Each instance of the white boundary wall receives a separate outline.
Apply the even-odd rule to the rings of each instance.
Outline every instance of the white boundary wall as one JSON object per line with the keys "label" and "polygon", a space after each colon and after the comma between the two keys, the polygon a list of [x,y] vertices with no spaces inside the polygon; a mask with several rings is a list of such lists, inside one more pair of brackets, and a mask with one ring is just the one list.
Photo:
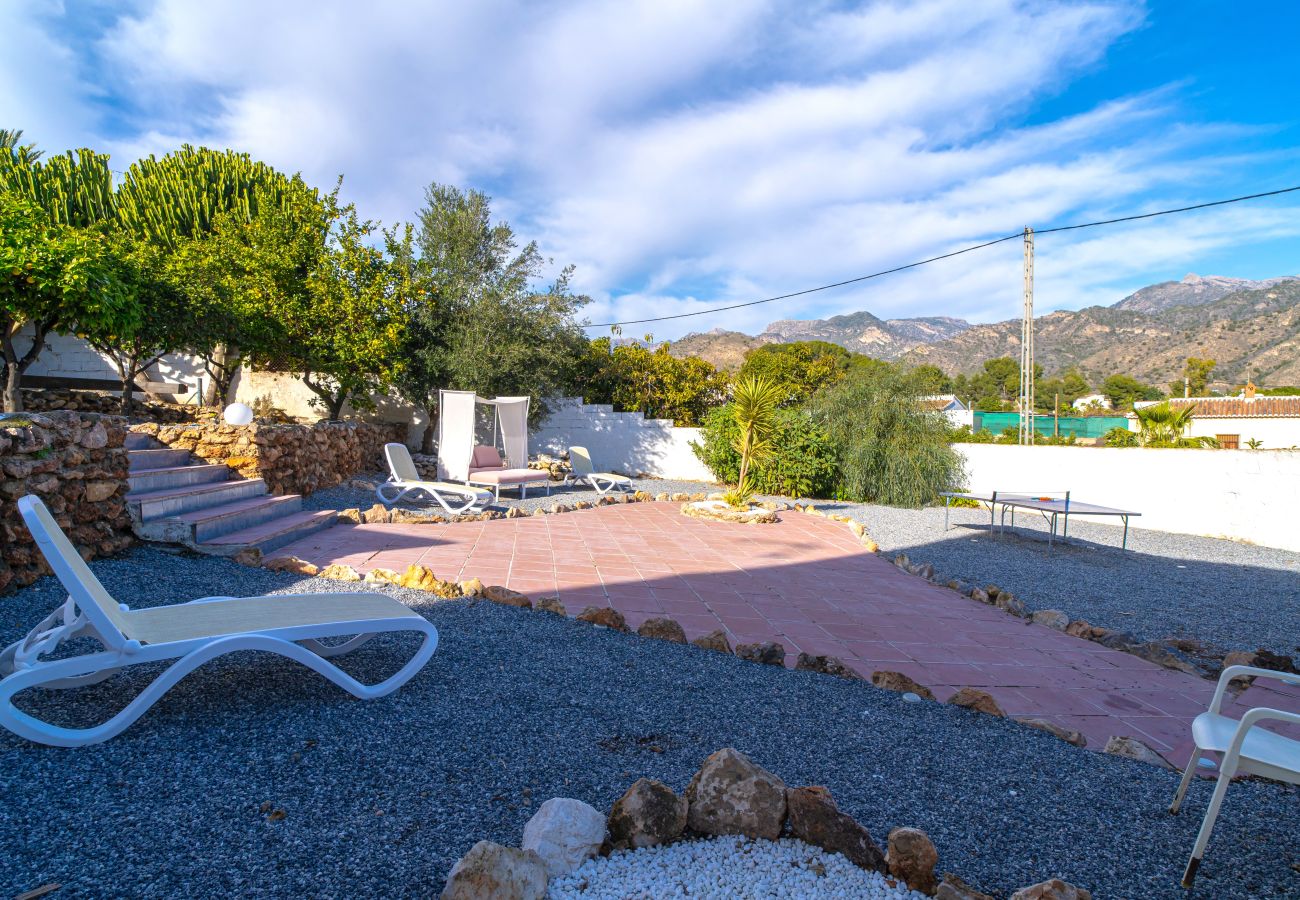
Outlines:
{"label": "white boundary wall", "polygon": [[553,402],[552,413],[530,437],[530,453],[544,452],[558,455],[572,445],[587,447],[597,470],[670,479],[713,481],[712,473],[694,454],[690,446],[692,441],[701,442],[700,428],[675,427],[671,420],[649,419],[639,412],[614,412],[611,406],[604,404],[583,404],[580,398],[562,398]]}
{"label": "white boundary wall", "polygon": [[955,447],[965,457],[968,490],[982,494],[994,490],[1014,492],[1069,491],[1074,499],[1143,513],[1131,521],[1132,527],[1235,539],[1300,552],[1300,451],[1109,448],[960,444]]}

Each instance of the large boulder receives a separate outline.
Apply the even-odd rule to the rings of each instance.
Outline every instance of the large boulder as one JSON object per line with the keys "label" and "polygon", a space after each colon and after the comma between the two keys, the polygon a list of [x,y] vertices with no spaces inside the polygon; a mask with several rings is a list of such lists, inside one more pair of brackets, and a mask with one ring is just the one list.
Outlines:
{"label": "large boulder", "polygon": [[656,780],[641,778],[631,786],[613,806],[608,821],[609,842],[612,850],[637,849],[670,843],[679,838],[687,825],[688,805],[686,798],[678,796],[670,787]]}
{"label": "large boulder", "polygon": [[926,834],[918,829],[902,827],[891,830],[888,839],[887,862],[889,874],[904,881],[911,889],[932,896],[937,888],[935,869],[938,859],[937,850]]}
{"label": "large boulder", "polygon": [[1027,887],[1017,890],[1008,900],[1091,900],[1092,896],[1090,892],[1058,879],[1052,879]]}
{"label": "large boulder", "polygon": [[709,755],[686,789],[689,828],[699,833],[710,835],[740,834],[748,837],[774,840],[779,837],[786,817],[786,790],[781,779],[752,762],[745,754],[731,748],[725,748]]}
{"label": "large boulder", "polygon": [[599,811],[579,800],[567,798],[552,798],[543,804],[524,827],[522,849],[533,851],[542,858],[549,876],[553,878],[569,874],[599,852],[606,836],[606,819]]}
{"label": "large boulder", "polygon": [[885,856],[866,830],[850,816],[838,810],[830,793],[825,787],[809,786],[789,790],[786,794],[791,835],[833,853],[839,853],[861,868],[883,872],[886,868]]}
{"label": "large boulder", "polygon": [[477,843],[454,866],[448,876],[440,900],[542,900],[546,892],[548,878],[545,862],[533,851],[507,847],[485,840]]}

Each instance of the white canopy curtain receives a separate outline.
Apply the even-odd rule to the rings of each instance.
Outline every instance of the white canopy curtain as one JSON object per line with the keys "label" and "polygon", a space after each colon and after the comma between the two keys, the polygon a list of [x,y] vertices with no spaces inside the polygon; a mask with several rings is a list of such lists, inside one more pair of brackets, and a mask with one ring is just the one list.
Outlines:
{"label": "white canopy curtain", "polygon": [[494,432],[499,434],[508,465],[513,468],[526,468],[528,461],[528,397],[505,397],[489,399],[476,396],[474,392],[441,390],[439,394],[438,452],[439,477],[446,480],[467,481],[475,442],[475,423],[476,403],[494,407]]}

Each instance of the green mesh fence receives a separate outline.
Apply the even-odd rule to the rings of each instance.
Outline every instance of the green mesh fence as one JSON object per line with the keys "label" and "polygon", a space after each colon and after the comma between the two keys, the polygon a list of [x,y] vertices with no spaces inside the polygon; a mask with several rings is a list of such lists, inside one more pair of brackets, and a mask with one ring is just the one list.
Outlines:
{"label": "green mesh fence", "polygon": [[[1127,419],[1121,416],[1102,416],[1088,417],[1074,416],[1054,418],[1050,415],[1036,415],[1034,419],[1035,433],[1048,436],[1058,433],[1062,436],[1074,435],[1078,439],[1100,438],[1112,428],[1127,428]],[[1018,431],[1020,424],[1019,413],[988,413],[974,412],[973,417],[973,431],[985,430],[999,436],[1008,428]]]}

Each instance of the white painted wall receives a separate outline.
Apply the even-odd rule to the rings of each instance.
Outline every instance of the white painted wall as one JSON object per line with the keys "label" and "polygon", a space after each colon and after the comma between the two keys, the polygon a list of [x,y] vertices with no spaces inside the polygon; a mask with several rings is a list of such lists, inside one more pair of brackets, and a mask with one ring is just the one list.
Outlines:
{"label": "white painted wall", "polygon": [[955,447],[965,457],[968,490],[982,494],[993,490],[1019,492],[1070,490],[1074,499],[1143,513],[1131,521],[1131,527],[1235,539],[1300,552],[1300,524],[1296,524],[1300,501],[1300,451],[1109,448],[960,444]]}
{"label": "white painted wall", "polygon": [[1239,446],[1245,448],[1247,441],[1253,438],[1261,441],[1264,449],[1283,449],[1300,447],[1300,417],[1273,416],[1211,417],[1194,416],[1187,432],[1187,436],[1239,435]]}
{"label": "white painted wall", "polygon": [[[72,335],[53,334],[46,337],[46,347],[25,374],[35,376],[105,379],[117,380],[117,371],[111,360],[92,348],[87,342]],[[177,354],[167,356],[147,371],[149,380],[184,384],[190,387],[190,392],[181,396],[188,398],[198,389],[204,375],[202,363],[198,358]],[[31,328],[20,330],[16,343],[21,354],[31,345]]]}
{"label": "white painted wall", "polygon": [[564,398],[554,402],[553,412],[530,437],[530,452],[558,454],[574,445],[587,447],[596,468],[635,476],[643,474],[653,477],[688,480],[713,481],[712,473],[693,453],[689,443],[702,441],[700,429],[675,427],[671,420],[648,419],[640,413],[613,412],[611,405],[583,404],[579,398]]}

